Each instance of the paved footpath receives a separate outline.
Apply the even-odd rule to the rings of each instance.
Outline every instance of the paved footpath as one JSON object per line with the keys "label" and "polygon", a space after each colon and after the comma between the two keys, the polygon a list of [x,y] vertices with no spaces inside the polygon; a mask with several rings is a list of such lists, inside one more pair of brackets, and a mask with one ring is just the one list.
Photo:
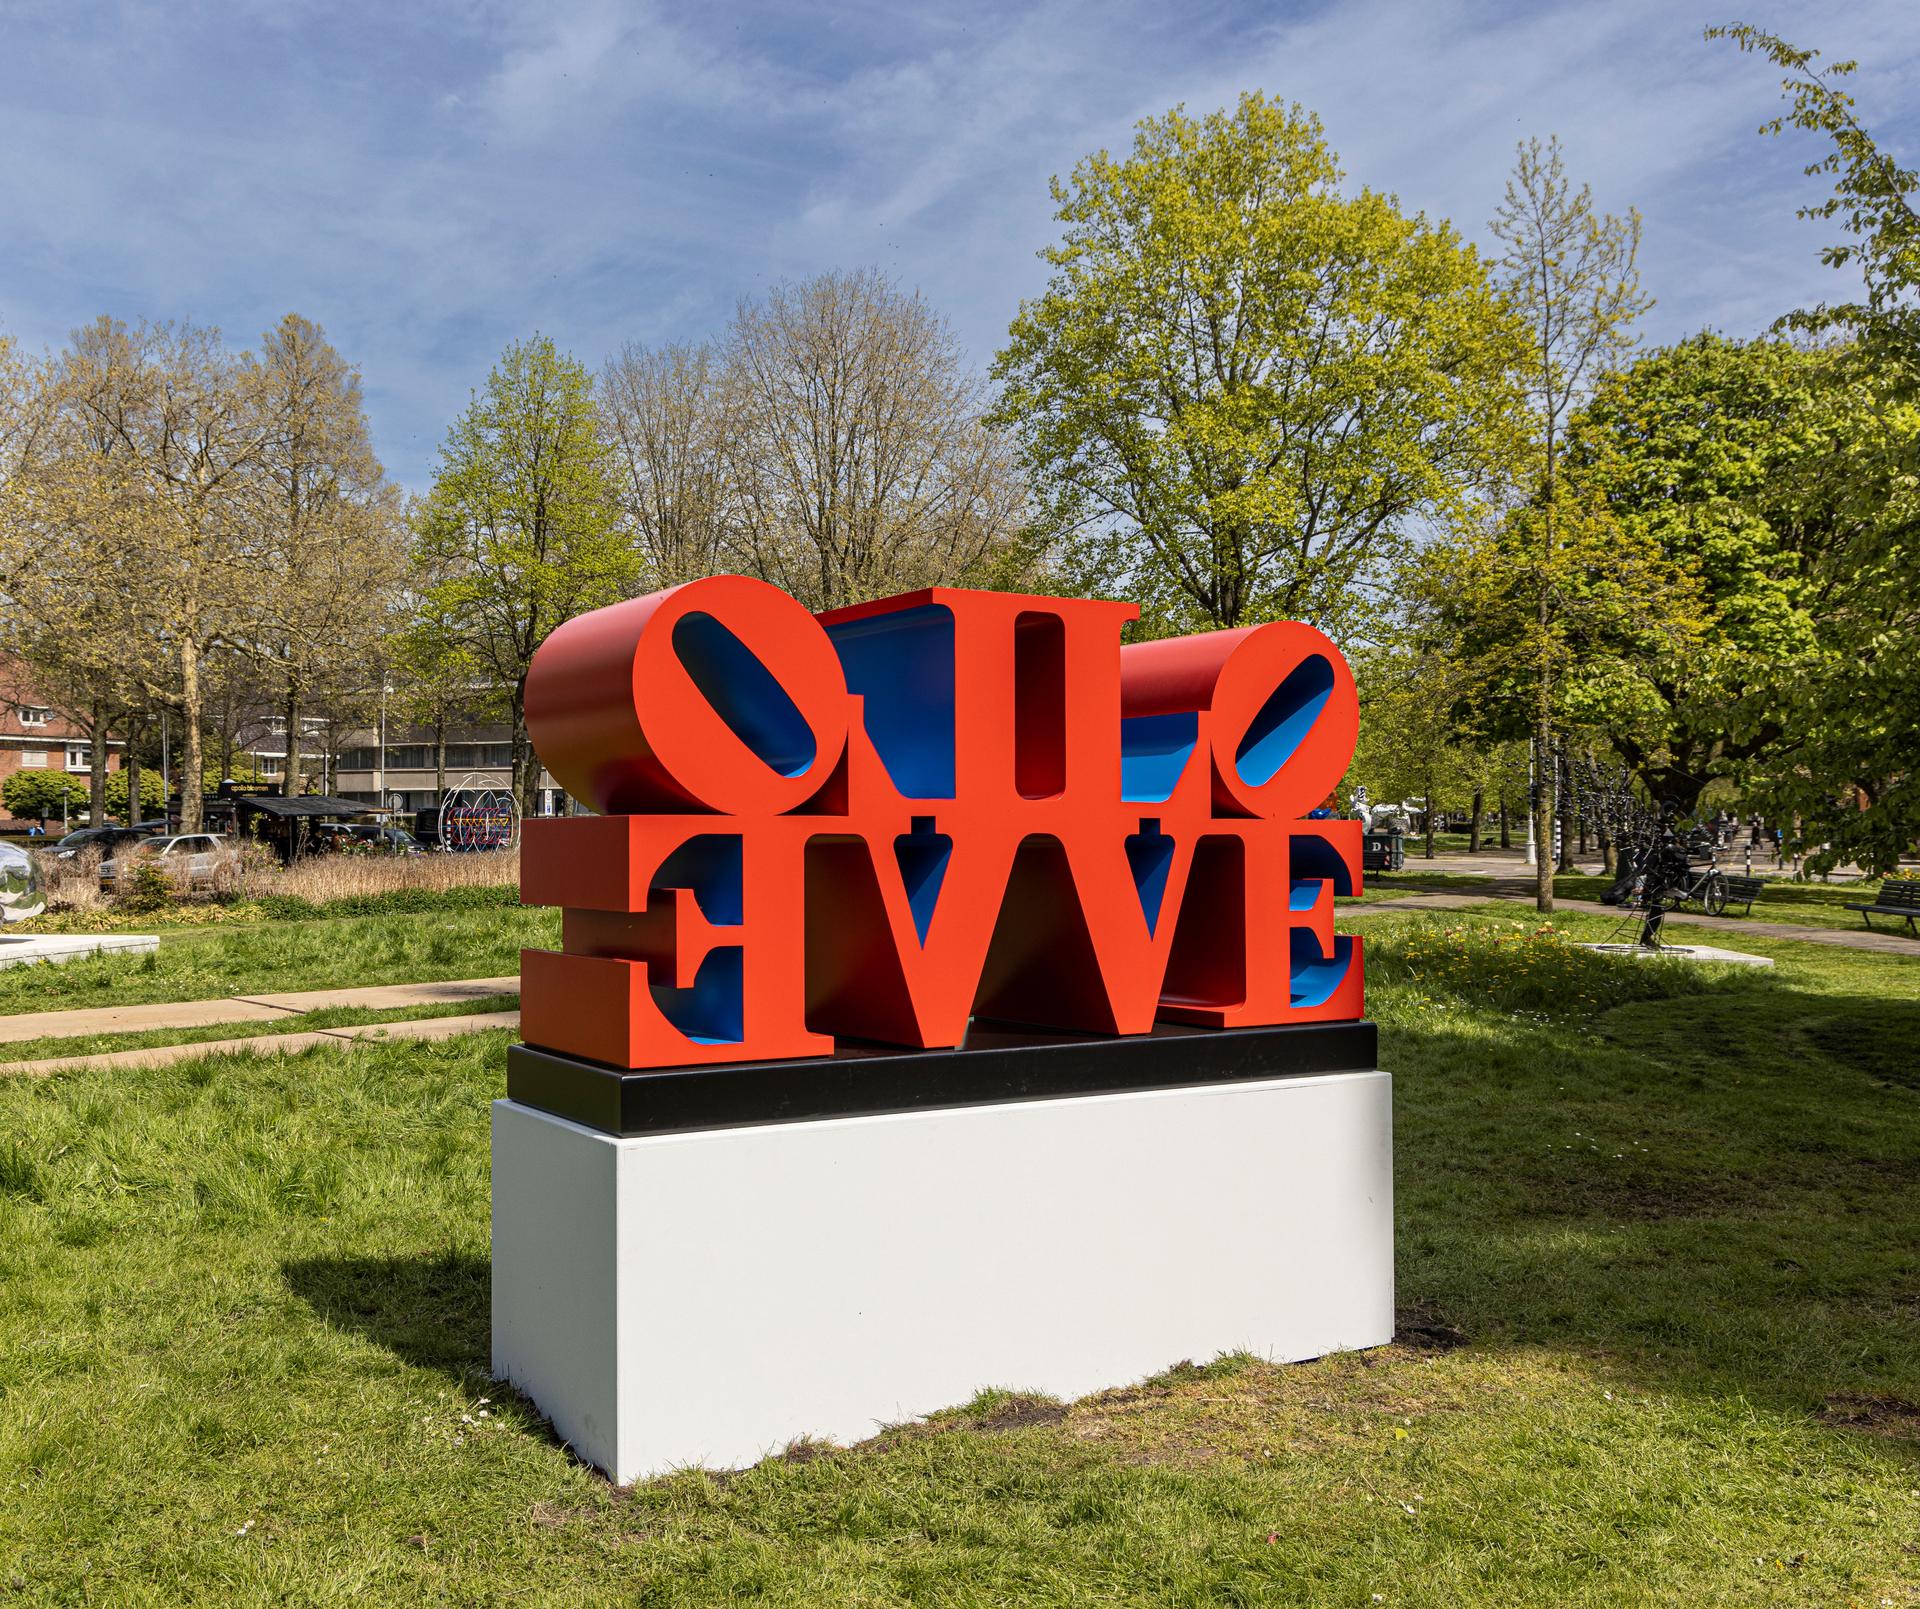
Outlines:
{"label": "paved footpath", "polygon": [[[1920,958],[1920,941],[1895,932],[1814,927],[1747,918],[1724,922],[1681,915],[1669,916],[1669,923],[1706,931],[1725,941],[1735,941],[1741,936],[1786,939],[1870,952]],[[1460,909],[1495,902],[1531,902],[1535,896],[1530,882],[1490,876],[1486,893],[1409,893],[1404,897],[1342,909],[1339,920],[1344,921],[1380,912],[1413,909]],[[1554,910],[1588,913],[1626,920],[1630,914],[1595,901],[1556,897]]]}
{"label": "paved footpath", "polygon": [[0,1074],[34,1076],[84,1069],[155,1067],[191,1058],[223,1053],[288,1054],[323,1045],[336,1045],[344,1041],[409,1041],[438,1040],[481,1031],[517,1028],[521,1017],[517,1009],[407,1021],[370,1024],[244,1038],[136,1048],[122,1051],[58,1057],[0,1065]]}
{"label": "paved footpath", "polygon": [[165,1029],[189,1029],[222,1024],[276,1021],[315,1010],[345,1008],[382,1010],[466,1002],[518,993],[519,978],[507,977],[237,996],[209,1000],[20,1014],[0,1017],[0,1043],[16,1043],[49,1037],[75,1037]]}

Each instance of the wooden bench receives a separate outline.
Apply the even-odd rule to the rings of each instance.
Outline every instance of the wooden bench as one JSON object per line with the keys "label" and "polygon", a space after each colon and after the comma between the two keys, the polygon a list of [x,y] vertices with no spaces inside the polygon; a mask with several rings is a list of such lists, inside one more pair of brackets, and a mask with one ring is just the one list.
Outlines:
{"label": "wooden bench", "polygon": [[1734,874],[1722,874],[1726,890],[1725,907],[1737,903],[1743,905],[1743,915],[1750,915],[1752,905],[1764,890],[1765,880],[1761,878]]}
{"label": "wooden bench", "polygon": [[1916,917],[1920,917],[1920,878],[1889,878],[1884,880],[1873,904],[1847,903],[1844,908],[1861,913],[1868,928],[1873,928],[1872,914],[1883,914],[1903,919],[1910,933],[1920,936],[1920,931],[1915,928]]}

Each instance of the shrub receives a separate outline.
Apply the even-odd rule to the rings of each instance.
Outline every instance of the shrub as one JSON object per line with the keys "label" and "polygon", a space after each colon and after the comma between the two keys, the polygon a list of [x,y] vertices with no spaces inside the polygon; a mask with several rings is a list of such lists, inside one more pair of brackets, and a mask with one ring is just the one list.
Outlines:
{"label": "shrub", "polygon": [[62,816],[63,802],[69,810],[83,809],[88,801],[87,789],[79,775],[51,769],[23,769],[11,773],[0,787],[0,802],[16,817],[43,822]]}
{"label": "shrub", "polygon": [[[1681,960],[1611,954],[1584,947],[1550,922],[1494,922],[1447,924],[1424,922],[1368,937],[1365,954],[1369,984],[1382,987],[1400,986],[1412,991],[1419,1005],[1467,1004],[1512,1014],[1547,1017],[1591,1014],[1633,1001],[1708,992],[1730,985],[1724,973]],[[1743,974],[1736,987],[1762,981]]]}
{"label": "shrub", "polygon": [[116,909],[129,914],[148,915],[167,910],[175,903],[176,889],[165,868],[155,860],[142,859],[121,870],[115,900]]}

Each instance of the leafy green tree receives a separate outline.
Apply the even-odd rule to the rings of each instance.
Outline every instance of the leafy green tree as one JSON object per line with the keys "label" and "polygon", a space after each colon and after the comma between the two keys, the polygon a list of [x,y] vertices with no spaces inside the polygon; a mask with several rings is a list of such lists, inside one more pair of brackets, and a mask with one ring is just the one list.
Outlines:
{"label": "leafy green tree", "polygon": [[1862,297],[1792,313],[1782,322],[1808,331],[1844,331],[1870,348],[1883,348],[1904,370],[1909,390],[1915,378],[1910,368],[1920,347],[1920,212],[1914,200],[1920,176],[1884,153],[1856,115],[1854,99],[1837,84],[1858,70],[1855,61],[1833,62],[1822,69],[1818,50],[1799,48],[1755,26],[1738,23],[1706,29],[1707,40],[1728,39],[1744,53],[1759,53],[1783,70],[1782,89],[1791,109],[1762,125],[1760,133],[1775,137],[1790,128],[1827,137],[1829,150],[1803,170],[1811,177],[1831,177],[1834,191],[1824,200],[1799,209],[1801,218],[1838,223],[1849,238],[1832,242],[1820,254],[1827,266],[1859,272]]}
{"label": "leafy green tree", "polygon": [[1599,496],[1622,527],[1696,580],[1705,610],[1702,635],[1689,651],[1648,661],[1638,721],[1613,725],[1612,742],[1655,797],[1692,814],[1711,781],[1788,771],[1823,710],[1819,693],[1840,666],[1842,632],[1871,602],[1878,572],[1873,556],[1885,521],[1913,517],[1908,468],[1920,421],[1884,407],[1858,351],[1704,335],[1649,354],[1603,383],[1576,423],[1567,472]]}
{"label": "leafy green tree", "polygon": [[1254,95],[1196,122],[1179,110],[1141,123],[1130,156],[1092,155],[1052,188],[1063,238],[1042,254],[1054,271],[1044,295],[1022,306],[992,370],[1003,390],[996,415],[1016,430],[1042,496],[1075,521],[1061,562],[1081,587],[1123,589],[1141,602],[1147,631],[1232,627],[1287,615],[1343,630],[1367,610],[1367,590],[1402,551],[1416,519],[1457,517],[1473,487],[1501,469],[1516,439],[1518,403],[1510,378],[1523,339],[1476,254],[1446,225],[1403,214],[1390,196],[1341,193],[1339,166],[1312,114]]}
{"label": "leafy green tree", "polygon": [[[165,807],[167,800],[167,788],[164,778],[154,769],[142,769],[137,776],[141,809],[137,819],[150,819]],[[109,813],[129,821],[135,818],[128,814],[129,773],[124,770],[109,772],[106,788],[106,808]]]}
{"label": "leafy green tree", "polygon": [[427,590],[427,607],[443,632],[444,650],[464,654],[487,682],[502,690],[512,724],[515,789],[523,814],[535,808],[539,769],[525,727],[525,682],[533,653],[552,630],[573,616],[628,595],[638,573],[635,554],[616,527],[614,470],[596,418],[592,376],[544,336],[509,346],[468,408],[449,431],[432,491],[419,518],[416,549],[437,578]]}
{"label": "leafy green tree", "polygon": [[[1568,416],[1599,375],[1632,344],[1631,324],[1650,303],[1640,292],[1636,260],[1642,224],[1636,211],[1623,218],[1595,212],[1589,186],[1572,189],[1557,138],[1543,145],[1537,138],[1521,143],[1512,175],[1490,228],[1504,249],[1497,265],[1497,279],[1528,332],[1522,371],[1535,425],[1526,476],[1530,507],[1501,528],[1506,544],[1502,562],[1520,571],[1522,591],[1531,594],[1536,620],[1523,637],[1535,652],[1528,671],[1534,753],[1543,761],[1556,748],[1557,675],[1567,667],[1569,639],[1558,626],[1576,615],[1565,608],[1568,590],[1583,588],[1582,561],[1592,530],[1584,509],[1564,497],[1558,474]],[[1551,786],[1540,785],[1532,800],[1539,853],[1535,904],[1542,913],[1553,909],[1553,863],[1547,852],[1556,803]]]}
{"label": "leafy green tree", "polygon": [[[1458,539],[1429,549],[1404,578],[1412,633],[1461,665],[1452,717],[1465,738],[1484,745],[1538,738],[1544,725],[1550,743],[1608,739],[1625,727],[1641,728],[1658,719],[1662,705],[1653,669],[1695,653],[1703,623],[1698,584],[1650,535],[1618,521],[1598,494],[1562,475],[1557,480],[1550,509],[1537,500]],[[1535,788],[1535,832],[1542,847],[1551,843],[1553,812],[1539,803],[1549,789]],[[1549,692],[1543,721],[1539,700],[1542,687]],[[1543,529],[1550,516],[1554,529],[1550,542]],[[1552,909],[1549,880],[1543,909]]]}
{"label": "leafy green tree", "polygon": [[1779,66],[1789,110],[1761,127],[1770,136],[1793,130],[1825,137],[1829,148],[1806,172],[1832,179],[1832,193],[1801,215],[1841,226],[1845,238],[1830,242],[1821,255],[1830,266],[1858,274],[1858,295],[1789,314],[1781,324],[1800,332],[1843,337],[1852,347],[1886,425],[1863,478],[1894,491],[1880,518],[1849,547],[1847,608],[1830,611],[1821,624],[1831,673],[1806,692],[1805,735],[1792,766],[1773,767],[1766,788],[1774,810],[1798,815],[1816,869],[1850,858],[1885,871],[1920,837],[1920,765],[1914,762],[1915,733],[1920,730],[1920,592],[1912,583],[1920,568],[1920,525],[1912,504],[1920,466],[1911,435],[1920,393],[1920,177],[1882,151],[1839,83],[1856,70],[1853,61],[1820,65],[1819,54],[1744,23],[1707,31]]}
{"label": "leafy green tree", "polygon": [[79,775],[54,769],[19,769],[10,774],[0,788],[0,801],[13,816],[43,823],[81,809],[87,804],[87,790]]}
{"label": "leafy green tree", "polygon": [[492,687],[470,644],[454,629],[456,623],[437,611],[438,592],[431,585],[422,590],[415,608],[390,645],[396,681],[397,709],[405,717],[433,732],[436,795],[447,789],[447,744],[449,728],[459,722],[499,718],[502,701],[497,689]]}
{"label": "leafy green tree", "polygon": [[1425,858],[1433,858],[1437,813],[1467,800],[1474,788],[1472,758],[1452,718],[1466,679],[1462,667],[1429,648],[1378,652],[1361,657],[1354,666],[1361,703],[1360,735],[1349,776],[1352,782],[1365,785],[1376,805],[1419,798],[1423,806]]}

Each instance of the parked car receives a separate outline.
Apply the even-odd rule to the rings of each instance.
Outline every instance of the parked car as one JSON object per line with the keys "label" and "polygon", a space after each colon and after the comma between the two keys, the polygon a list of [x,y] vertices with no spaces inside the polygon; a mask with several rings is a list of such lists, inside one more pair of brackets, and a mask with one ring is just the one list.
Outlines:
{"label": "parked car", "polygon": [[215,884],[223,873],[238,865],[238,850],[234,840],[223,834],[187,834],[143,839],[102,863],[99,874],[102,889],[113,891],[121,875],[139,864],[156,863],[174,880],[195,888]]}
{"label": "parked car", "polygon": [[43,852],[58,860],[67,860],[84,850],[97,850],[110,857],[126,845],[166,831],[167,823],[163,818],[126,825],[112,825],[81,828],[67,834]]}
{"label": "parked car", "polygon": [[402,829],[365,824],[317,823],[311,830],[310,847],[318,852],[331,850],[357,853],[416,854],[421,852],[421,845],[411,834]]}

